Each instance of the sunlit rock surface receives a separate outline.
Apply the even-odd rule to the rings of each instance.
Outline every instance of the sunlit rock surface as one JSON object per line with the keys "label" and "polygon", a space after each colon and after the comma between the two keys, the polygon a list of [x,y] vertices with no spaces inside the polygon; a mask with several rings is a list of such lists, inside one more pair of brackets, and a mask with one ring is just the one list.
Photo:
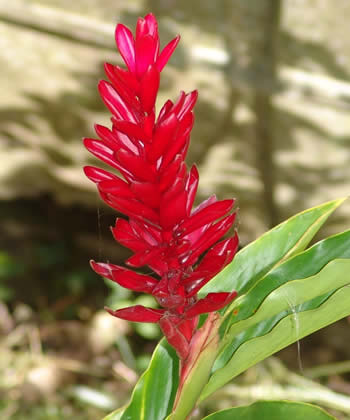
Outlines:
{"label": "sunlit rock surface", "polygon": [[[162,79],[163,97],[175,98],[180,90],[198,89],[200,94],[189,159],[199,164],[201,178],[200,192],[204,197],[215,192],[221,198],[235,196],[240,209],[239,228],[242,243],[247,243],[268,228],[263,191],[263,181],[257,168],[260,157],[257,153],[254,127],[257,119],[251,103],[255,90],[264,88],[264,80],[257,70],[251,85],[232,72],[232,65],[250,60],[244,48],[248,36],[254,37],[254,27],[249,35],[236,31],[237,42],[234,46],[228,32],[234,22],[233,13],[210,1],[178,2],[167,0],[138,1],[56,0],[26,1],[26,6],[33,11],[33,24],[10,21],[9,10],[24,3],[13,0],[10,5],[0,6],[1,88],[0,111],[0,200],[13,200],[19,197],[35,197],[49,192],[62,205],[80,204],[92,208],[96,207],[96,193],[93,185],[85,179],[81,167],[88,162],[98,164],[83,148],[80,138],[93,135],[92,121],[108,125],[108,115],[97,93],[97,81],[104,77],[102,63],[106,61],[116,63],[119,59],[113,48],[114,24],[119,21],[133,26],[138,16],[154,10],[160,20],[163,43],[177,33],[182,33],[182,42]],[[305,0],[287,0],[282,3],[276,62],[280,83],[266,90],[273,107],[273,124],[268,128],[274,139],[274,163],[275,201],[279,221],[306,208],[337,197],[348,195],[350,190],[350,97],[348,84],[350,68],[349,5],[347,0],[339,0],[335,9],[332,0],[311,3]],[[345,227],[350,207],[347,203],[331,221],[327,234]],[[230,3],[232,7],[237,6],[235,13],[249,19],[249,7],[238,0]],[[43,23],[35,20],[38,10],[47,14],[46,24],[39,30]],[[56,25],[50,32],[47,26],[56,17],[66,24]],[[344,83],[344,89],[338,88],[337,81]],[[235,53],[230,64],[230,51]],[[30,20],[30,12],[22,14]]]}

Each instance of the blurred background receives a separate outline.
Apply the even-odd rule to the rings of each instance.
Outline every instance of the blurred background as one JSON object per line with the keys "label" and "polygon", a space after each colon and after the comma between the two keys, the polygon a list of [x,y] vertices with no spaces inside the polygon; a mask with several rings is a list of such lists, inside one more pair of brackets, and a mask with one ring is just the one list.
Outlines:
{"label": "blurred background", "polygon": [[[0,0],[0,327],[0,418],[21,420],[98,419],[125,402],[139,375],[145,368],[160,334],[156,326],[131,325],[105,314],[102,309],[105,304],[124,306],[128,302],[147,303],[147,297],[133,295],[96,275],[89,268],[88,259],[123,263],[128,252],[113,241],[109,229],[117,215],[98,198],[94,185],[85,178],[81,169],[84,164],[101,165],[82,146],[81,137],[93,136],[93,123],[109,125],[109,116],[97,93],[97,81],[103,77],[103,62],[121,63],[114,42],[114,26],[120,21],[134,29],[137,17],[152,11],[159,20],[161,39],[164,44],[181,32],[182,40],[162,77],[159,105],[168,98],[175,99],[180,90],[200,90],[188,163],[197,163],[201,177],[199,199],[215,193],[221,198],[236,197],[239,210],[238,228],[242,247],[279,222],[306,208],[350,193],[350,4],[348,0],[327,0],[107,0]],[[281,352],[278,359],[272,359],[250,370],[237,381],[247,387],[247,395],[238,395],[233,388],[227,388],[218,399],[209,400],[199,415],[228,403],[250,402],[249,385],[260,383],[266,386],[300,384],[313,378],[325,386],[329,396],[322,404],[341,419],[350,418],[350,348],[350,326],[346,319]],[[318,239],[349,227],[350,203],[345,203],[322,230]],[[339,362],[343,364],[318,372],[314,366]],[[335,392],[345,394],[339,406]]]}

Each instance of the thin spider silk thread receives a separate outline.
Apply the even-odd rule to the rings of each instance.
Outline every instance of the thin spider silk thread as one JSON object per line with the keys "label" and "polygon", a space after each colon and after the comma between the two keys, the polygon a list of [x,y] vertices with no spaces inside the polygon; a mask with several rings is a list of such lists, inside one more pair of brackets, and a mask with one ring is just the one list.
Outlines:
{"label": "thin spider silk thread", "polygon": [[295,332],[295,337],[297,338],[296,342],[297,346],[297,353],[298,367],[301,373],[304,374],[304,370],[302,361],[301,356],[301,343],[299,337],[300,328],[300,324],[298,316],[298,313],[295,308],[289,296],[285,295],[284,297],[292,313],[292,319],[294,320]]}

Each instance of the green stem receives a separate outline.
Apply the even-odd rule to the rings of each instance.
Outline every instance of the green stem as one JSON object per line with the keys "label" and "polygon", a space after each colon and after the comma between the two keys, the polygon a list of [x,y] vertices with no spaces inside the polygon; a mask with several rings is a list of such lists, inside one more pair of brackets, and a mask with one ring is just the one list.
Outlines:
{"label": "green stem", "polygon": [[220,315],[216,313],[212,313],[208,317],[206,321],[203,325],[196,333],[192,340],[191,345],[190,354],[186,360],[182,362],[180,373],[180,381],[174,405],[173,412],[168,416],[168,420],[186,420],[195,407],[201,392],[209,378],[212,366],[217,356],[218,347],[219,341],[218,330]]}

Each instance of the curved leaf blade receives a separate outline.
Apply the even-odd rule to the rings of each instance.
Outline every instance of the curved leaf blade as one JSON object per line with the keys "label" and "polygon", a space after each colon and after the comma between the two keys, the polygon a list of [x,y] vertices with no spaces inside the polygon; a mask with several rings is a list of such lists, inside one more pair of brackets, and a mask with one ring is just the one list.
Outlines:
{"label": "curved leaf blade", "polygon": [[337,234],[318,242],[307,250],[289,259],[271,271],[259,282],[245,294],[236,299],[226,312],[234,313],[231,319],[232,323],[245,319],[254,314],[261,303],[269,293],[287,282],[312,276],[317,273],[331,261],[337,259],[350,259],[350,230]]}
{"label": "curved leaf blade", "polygon": [[331,292],[350,284],[350,259],[340,259],[332,261],[323,268],[320,272],[313,276],[295,280],[289,282],[272,291],[263,302],[256,313],[252,316],[240,322],[233,324],[227,335],[235,337],[239,332],[248,328],[256,324],[261,323],[270,318],[291,308],[295,308],[300,305]]}
{"label": "curved leaf blade", "polygon": [[292,217],[264,234],[259,238],[245,247],[238,253],[230,264],[201,290],[200,295],[205,295],[211,292],[225,291],[227,292],[235,290],[240,294],[244,293],[253,286],[265,275],[273,268],[299,252],[304,250],[310,241],[332,213],[338,207],[347,199],[345,198],[331,201],[304,211]]}
{"label": "curved leaf blade", "polygon": [[[224,367],[214,372],[202,393],[200,399],[202,400],[227,382],[255,364],[285,347],[310,334],[338,320],[350,315],[350,287],[347,285],[340,288],[336,291],[323,303],[318,308],[298,313],[297,319],[295,313],[286,316],[278,322],[271,331],[264,335],[255,337],[241,344]],[[350,283],[350,261],[348,262],[346,275]]]}
{"label": "curved leaf blade", "polygon": [[104,417],[103,420],[120,420],[121,417],[123,413],[123,408],[120,408],[116,410]]}
{"label": "curved leaf blade", "polygon": [[124,408],[118,410],[108,415],[104,420],[164,420],[171,410],[173,405],[178,385],[179,369],[179,360],[174,349],[163,339],[158,345],[153,354],[150,364],[148,368],[141,377],[135,387],[129,404]]}
{"label": "curved leaf blade", "polygon": [[255,419],[264,420],[290,420],[337,420],[322,409],[311,404],[285,401],[265,401],[263,402],[257,402],[248,406],[237,407],[217,412],[206,417],[202,420],[257,420]]}
{"label": "curved leaf blade", "polygon": [[[250,329],[247,324],[242,324],[241,321],[253,316],[257,312],[260,305],[267,295],[288,282],[299,279],[310,277],[316,274],[330,262],[335,259],[343,259],[350,258],[350,230],[339,234],[335,235],[317,243],[309,249],[291,258],[268,274],[258,283],[244,295],[237,299],[226,312],[225,318],[220,329],[221,337],[225,336],[222,342],[221,353],[214,364],[213,371],[223,367],[232,356],[235,351],[243,342],[256,336],[268,333],[280,319],[289,314],[281,312],[275,314],[275,316],[265,320],[263,324],[258,324],[254,321],[249,325],[254,325]],[[289,307],[295,306],[294,311],[298,312],[309,309],[313,309],[317,307],[328,297],[327,293],[332,293],[332,289],[323,294],[319,291],[319,297],[311,297],[298,307],[294,301]],[[237,335],[232,335],[232,329],[230,335],[226,334],[227,330],[235,323],[240,323],[240,331],[236,331]],[[293,298],[288,296],[286,288],[284,299],[285,303]]]}

